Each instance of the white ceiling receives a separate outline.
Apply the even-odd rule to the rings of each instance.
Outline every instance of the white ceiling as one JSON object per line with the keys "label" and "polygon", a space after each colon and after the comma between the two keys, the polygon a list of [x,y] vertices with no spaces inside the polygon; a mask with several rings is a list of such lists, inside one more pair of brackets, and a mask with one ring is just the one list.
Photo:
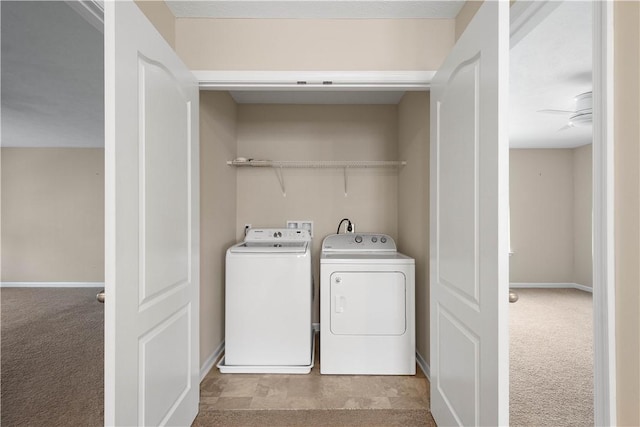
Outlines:
{"label": "white ceiling", "polygon": [[512,148],[570,148],[587,144],[592,142],[592,126],[578,127],[557,131],[567,124],[569,115],[554,115],[537,111],[546,109],[567,110],[575,110],[574,96],[592,90],[592,3],[580,1],[568,1],[561,4],[542,22],[510,51],[510,144]]}
{"label": "white ceiling", "polygon": [[1,62],[2,147],[99,147],[104,145],[103,35],[83,19],[64,2],[1,1]]}
{"label": "white ceiling", "polygon": [[[2,27],[2,146],[58,146],[67,147],[103,145],[103,35],[63,2],[1,1]],[[536,112],[542,109],[574,109],[573,96],[591,89],[591,3],[570,1],[562,4],[511,51],[510,104],[510,139],[512,148],[574,147],[591,142],[591,127],[556,131],[567,124],[568,116],[557,116]],[[377,10],[402,10],[406,7],[420,7],[438,16],[455,16],[461,2],[401,1],[301,1],[285,2],[236,0],[232,1],[169,1],[170,6],[178,16],[197,13],[210,17],[214,10],[237,17],[260,10],[264,15],[280,10],[277,17],[294,16],[316,17],[328,10],[359,10],[360,17]],[[289,92],[235,91],[231,93],[239,103],[397,103],[403,94],[397,91],[369,92]],[[287,10],[278,9],[284,4]]]}
{"label": "white ceiling", "polygon": [[181,18],[193,17],[210,18],[271,18],[294,19],[364,19],[387,18],[455,18],[466,1],[457,0],[436,1],[432,0],[415,0],[411,1],[399,0],[294,0],[284,1],[262,0],[214,0],[198,1],[168,0],[167,4],[175,16]]}

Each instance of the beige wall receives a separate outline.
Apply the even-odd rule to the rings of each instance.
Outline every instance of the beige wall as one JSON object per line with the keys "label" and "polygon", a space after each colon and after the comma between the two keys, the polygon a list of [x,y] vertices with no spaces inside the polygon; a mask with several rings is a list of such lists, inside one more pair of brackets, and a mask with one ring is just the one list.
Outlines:
{"label": "beige wall", "polygon": [[592,143],[572,150],[573,156],[573,181],[574,185],[573,198],[574,209],[573,228],[574,239],[573,246],[573,282],[589,287],[593,286],[593,253],[592,240],[593,236],[592,207],[593,168],[592,163]]}
{"label": "beige wall", "polygon": [[1,251],[1,281],[18,282],[104,282],[104,150],[100,148],[1,148]]}
{"label": "beige wall", "polygon": [[429,363],[430,359],[429,326],[429,208],[429,180],[430,98],[428,92],[413,92],[404,94],[398,108],[398,157],[408,162],[399,172],[398,181],[398,246],[400,251],[414,258],[416,263],[416,348],[420,355]]}
{"label": "beige wall", "polygon": [[615,74],[614,78],[615,140],[615,205],[616,307],[617,370],[618,425],[640,426],[640,340],[640,166],[640,54],[640,3],[616,1],[614,8],[614,25],[615,31],[614,42]]}
{"label": "beige wall", "polygon": [[[356,169],[348,171],[348,196],[344,194],[343,171],[334,169],[285,169],[283,173],[287,197],[282,194],[275,170],[263,168],[237,168],[238,198],[236,237],[241,240],[244,224],[249,223],[256,227],[284,227],[287,220],[314,220],[313,258],[316,289],[316,304],[314,319],[318,322],[318,260],[322,240],[326,235],[334,233],[340,220],[346,216],[356,223],[356,230],[388,233],[397,239],[398,179],[396,169]],[[365,106],[268,105],[238,105],[238,155],[249,158],[279,160],[397,160],[397,105]]]}
{"label": "beige wall", "polygon": [[515,252],[510,258],[510,281],[529,283],[574,283],[592,287],[592,145],[588,144],[574,149],[510,149],[510,179],[511,249]]}
{"label": "beige wall", "polygon": [[135,0],[135,2],[150,22],[154,25],[157,30],[173,49],[175,47],[175,38],[176,33],[175,24],[175,18],[171,11],[163,0]]}
{"label": "beige wall", "polygon": [[519,149],[510,151],[510,196],[511,248],[514,253],[510,259],[510,282],[558,283],[573,283],[573,246],[574,242],[573,223],[573,152],[569,149],[547,149],[533,150]]}
{"label": "beige wall", "polygon": [[454,20],[404,19],[399,20],[385,19],[358,20],[344,19],[333,20],[291,19],[176,19],[176,50],[191,70],[266,70],[270,71],[295,70],[437,70],[454,42]]}
{"label": "beige wall", "polygon": [[202,366],[224,339],[224,271],[226,249],[236,241],[235,227],[236,223],[236,170],[227,166],[225,162],[236,157],[236,104],[227,92],[207,92],[203,91],[200,95],[200,167],[201,175],[200,214],[201,218],[200,255],[200,361]]}

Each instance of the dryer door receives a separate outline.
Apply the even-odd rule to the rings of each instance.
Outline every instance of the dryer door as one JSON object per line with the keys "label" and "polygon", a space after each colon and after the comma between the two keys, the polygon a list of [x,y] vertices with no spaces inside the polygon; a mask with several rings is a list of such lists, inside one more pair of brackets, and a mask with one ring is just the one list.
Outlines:
{"label": "dryer door", "polygon": [[406,276],[401,272],[391,271],[379,272],[334,272],[331,276],[331,305],[330,326],[332,334],[339,335],[403,335],[406,330]]}

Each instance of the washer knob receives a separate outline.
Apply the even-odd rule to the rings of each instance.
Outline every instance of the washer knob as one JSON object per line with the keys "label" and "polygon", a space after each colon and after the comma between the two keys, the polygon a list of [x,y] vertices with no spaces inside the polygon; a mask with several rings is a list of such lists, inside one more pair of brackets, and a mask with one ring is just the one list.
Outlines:
{"label": "washer knob", "polygon": [[376,238],[378,237],[374,236],[371,238],[371,242],[376,243],[378,239]]}
{"label": "washer knob", "polygon": [[380,241],[382,242],[380,243],[384,243],[383,244],[387,242],[387,241],[386,237],[381,237]]}
{"label": "washer knob", "polygon": [[358,235],[356,236],[355,237],[355,242],[357,243],[361,243],[363,240],[362,236]]}

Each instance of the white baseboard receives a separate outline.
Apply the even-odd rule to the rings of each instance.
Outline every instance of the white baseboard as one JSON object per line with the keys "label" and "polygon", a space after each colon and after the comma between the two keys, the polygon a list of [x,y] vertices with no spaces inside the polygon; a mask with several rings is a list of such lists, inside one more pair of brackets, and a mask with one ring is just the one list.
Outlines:
{"label": "white baseboard", "polygon": [[576,289],[592,293],[593,289],[587,286],[575,283],[510,283],[509,287],[512,288],[569,288]]}
{"label": "white baseboard", "polygon": [[215,365],[215,363],[221,356],[224,351],[225,345],[224,339],[213,352],[206,360],[202,366],[200,370],[200,380],[201,382]]}
{"label": "white baseboard", "polygon": [[0,282],[0,287],[5,288],[104,288],[105,286],[104,282],[8,282]]}
{"label": "white baseboard", "polygon": [[416,360],[419,366],[429,381],[431,381],[430,376],[430,367],[422,356],[417,350],[416,353]]}

